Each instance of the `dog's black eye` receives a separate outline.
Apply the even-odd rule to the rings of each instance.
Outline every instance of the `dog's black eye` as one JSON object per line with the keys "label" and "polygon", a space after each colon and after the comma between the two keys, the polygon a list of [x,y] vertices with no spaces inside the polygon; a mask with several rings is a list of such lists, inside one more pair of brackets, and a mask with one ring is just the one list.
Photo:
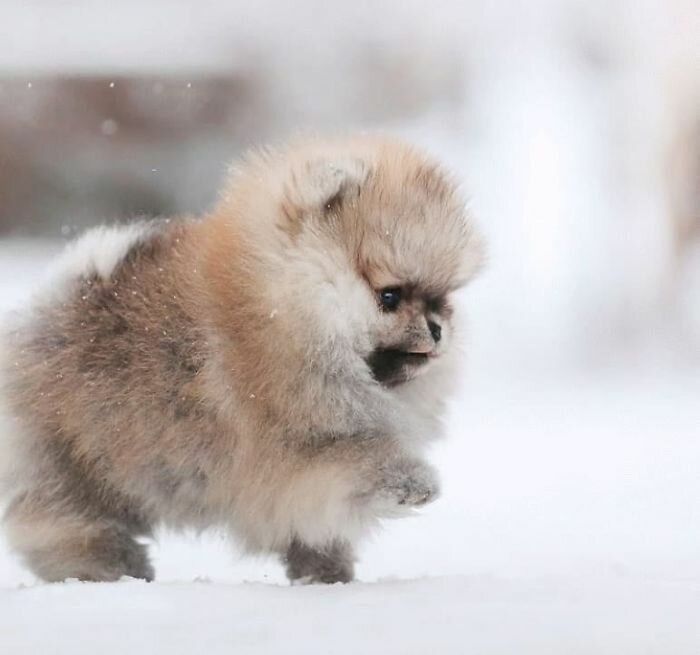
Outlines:
{"label": "dog's black eye", "polygon": [[397,287],[384,288],[379,293],[379,297],[382,308],[391,311],[395,310],[397,308],[401,301],[402,296],[401,289]]}

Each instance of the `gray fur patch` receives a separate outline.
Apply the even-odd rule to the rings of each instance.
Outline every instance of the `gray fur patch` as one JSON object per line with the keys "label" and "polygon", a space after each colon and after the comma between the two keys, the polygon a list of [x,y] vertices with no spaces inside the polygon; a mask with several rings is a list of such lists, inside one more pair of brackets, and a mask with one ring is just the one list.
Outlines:
{"label": "gray fur patch", "polygon": [[318,583],[331,584],[339,582],[346,583],[354,580],[354,559],[351,547],[347,543],[336,540],[324,548],[314,548],[304,544],[295,539],[291,543],[283,560],[286,565],[287,576],[292,583],[302,583],[307,584]]}

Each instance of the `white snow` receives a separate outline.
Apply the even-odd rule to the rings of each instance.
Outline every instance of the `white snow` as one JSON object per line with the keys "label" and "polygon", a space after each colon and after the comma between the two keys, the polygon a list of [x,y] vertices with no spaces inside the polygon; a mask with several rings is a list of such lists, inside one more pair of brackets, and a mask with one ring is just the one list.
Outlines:
{"label": "white snow", "polygon": [[92,654],[97,653],[144,653],[195,654],[263,653],[356,655],[369,653],[516,654],[619,655],[623,653],[662,653],[680,655],[697,653],[698,635],[697,615],[698,592],[680,585],[631,582],[598,583],[583,580],[571,585],[545,579],[528,585],[486,577],[453,576],[322,588],[273,586],[256,583],[233,584],[124,582],[107,585],[66,584],[4,592],[8,602],[4,610],[6,653]]}

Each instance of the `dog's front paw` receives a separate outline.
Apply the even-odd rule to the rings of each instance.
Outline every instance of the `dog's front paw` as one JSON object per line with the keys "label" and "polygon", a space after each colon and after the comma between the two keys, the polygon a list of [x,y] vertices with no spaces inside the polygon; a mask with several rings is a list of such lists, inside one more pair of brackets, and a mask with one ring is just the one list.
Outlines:
{"label": "dog's front paw", "polygon": [[412,507],[418,507],[434,501],[439,495],[439,484],[436,470],[426,463],[419,460],[406,459],[395,462],[382,469],[379,493],[384,496],[388,496],[401,506]]}

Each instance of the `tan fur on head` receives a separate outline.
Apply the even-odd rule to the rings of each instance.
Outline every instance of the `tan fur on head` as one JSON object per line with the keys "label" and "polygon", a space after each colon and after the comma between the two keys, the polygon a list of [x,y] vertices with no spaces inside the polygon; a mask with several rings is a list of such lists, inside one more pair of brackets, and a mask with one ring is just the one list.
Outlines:
{"label": "tan fur on head", "polygon": [[[84,239],[73,248],[89,266],[76,273],[74,260],[65,265],[60,298],[40,297],[21,328],[11,336],[7,397],[22,434],[15,452],[18,485],[7,518],[17,548],[40,575],[52,580],[71,571],[95,579],[120,572],[145,576],[150,566],[134,537],[161,521],[176,526],[225,524],[250,549],[286,553],[288,574],[323,581],[352,577],[351,545],[382,516],[395,516],[436,496],[434,473],[419,457],[420,444],[436,436],[454,350],[450,294],[476,274],[483,250],[453,180],[434,161],[404,143],[373,137],[299,141],[283,149],[258,151],[233,168],[217,209],[200,220],[163,221],[131,230],[128,237]],[[79,526],[89,547],[82,555],[75,553],[76,535],[61,534],[62,525]],[[61,546],[45,553],[31,538],[34,529]]]}

